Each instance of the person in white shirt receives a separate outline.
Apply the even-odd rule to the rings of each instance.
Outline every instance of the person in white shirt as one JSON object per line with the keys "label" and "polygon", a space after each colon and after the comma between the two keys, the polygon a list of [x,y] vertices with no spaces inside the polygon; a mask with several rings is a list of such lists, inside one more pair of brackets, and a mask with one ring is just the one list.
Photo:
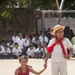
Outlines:
{"label": "person in white shirt", "polygon": [[[53,28],[53,29],[51,33],[51,34],[55,36],[55,38],[51,39],[49,43],[47,49],[46,47],[47,51],[46,57],[45,61],[44,66],[47,66],[47,62],[50,55],[51,55],[51,65],[52,75],[60,75],[58,74],[63,75],[67,75],[67,58],[68,60],[71,56],[73,51],[72,46],[72,44],[68,38],[62,37],[64,36],[64,32],[65,26],[57,25]],[[67,49],[70,50],[68,55],[67,50]]]}
{"label": "person in white shirt", "polygon": [[6,59],[11,58],[11,52],[10,48],[6,45],[5,44],[3,49],[2,47],[1,54],[1,58],[3,59],[8,58]]}
{"label": "person in white shirt", "polygon": [[15,42],[16,42],[17,38],[18,40],[18,35],[17,37],[16,32],[14,32],[14,35],[12,37],[12,41]]}
{"label": "person in white shirt", "polygon": [[40,42],[38,37],[35,33],[32,39],[32,43],[33,43],[35,48],[37,48],[37,43],[41,43]]}
{"label": "person in white shirt", "polygon": [[33,44],[30,44],[30,46],[27,51],[27,56],[31,58],[35,57],[35,46],[34,48]]}
{"label": "person in white shirt", "polygon": [[4,45],[3,47],[0,41],[0,59],[1,57],[1,50],[4,49]]}
{"label": "person in white shirt", "polygon": [[24,41],[22,33],[19,33],[19,37],[16,41],[15,43],[18,43],[19,47],[23,50],[24,46]]}
{"label": "person in white shirt", "polygon": [[17,58],[22,55],[22,51],[20,47],[19,49],[18,43],[14,43],[14,48],[12,50],[13,58]]}
{"label": "person in white shirt", "polygon": [[11,50],[12,51],[13,46],[13,42],[14,41],[10,40],[9,41],[7,44],[8,46]]}
{"label": "person in white shirt", "polygon": [[3,46],[1,40],[0,42],[0,51],[5,47]]}
{"label": "person in white shirt", "polygon": [[40,43],[38,43],[38,46],[36,50],[35,51],[36,58],[41,58],[43,54],[43,49]]}
{"label": "person in white shirt", "polygon": [[[42,47],[44,42],[49,43],[47,42],[49,41],[47,36],[45,35],[43,38],[43,34],[44,33],[40,34],[39,39],[41,43]],[[43,40],[44,37],[44,41]]]}
{"label": "person in white shirt", "polygon": [[24,43],[24,47],[23,54],[26,55],[27,49],[28,49],[30,45],[30,41],[31,41],[28,34],[25,35]]}

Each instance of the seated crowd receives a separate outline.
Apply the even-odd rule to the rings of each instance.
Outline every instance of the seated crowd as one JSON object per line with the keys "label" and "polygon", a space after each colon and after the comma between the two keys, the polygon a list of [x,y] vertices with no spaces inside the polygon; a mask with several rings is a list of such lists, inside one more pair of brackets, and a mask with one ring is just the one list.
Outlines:
{"label": "seated crowd", "polygon": [[[28,34],[23,35],[22,33],[18,33],[20,34],[18,35],[17,36],[15,32],[14,34],[11,39],[12,40],[10,40],[7,42],[3,40],[0,41],[0,59],[7,59],[11,58],[15,59],[21,56],[21,55],[25,55],[30,58],[42,58],[43,56],[43,52],[45,56],[46,54],[46,48],[48,44],[50,39],[54,37],[52,35],[51,37],[49,32],[49,34],[50,35],[45,35],[43,40],[43,36],[42,31],[39,36],[35,34],[30,34],[32,35]],[[75,57],[75,44],[73,46],[73,57]],[[73,37],[71,42],[73,43],[73,40],[75,42],[75,38],[74,40],[75,37],[75,36]]]}
{"label": "seated crowd", "polygon": [[[21,56],[21,55],[25,55],[30,58],[42,58],[43,56],[43,50],[45,55],[46,52],[46,48],[49,41],[49,39],[45,34],[44,43],[43,40],[43,36],[41,33],[40,36],[35,35],[31,35],[31,36],[28,34],[27,33],[24,37],[22,33],[19,33],[18,37],[16,34],[14,34],[9,42],[5,42],[4,40],[0,41],[0,59],[12,59],[10,58],[15,59]],[[44,48],[43,46],[44,44]]]}

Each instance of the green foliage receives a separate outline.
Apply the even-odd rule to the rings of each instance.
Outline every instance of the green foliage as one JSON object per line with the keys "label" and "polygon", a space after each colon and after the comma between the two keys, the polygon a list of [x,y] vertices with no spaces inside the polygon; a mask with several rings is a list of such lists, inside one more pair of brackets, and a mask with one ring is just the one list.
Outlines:
{"label": "green foliage", "polygon": [[[1,15],[3,18],[11,18],[11,17],[13,13],[13,9],[10,10],[6,8],[26,8],[35,10],[36,9],[41,9],[39,10],[46,9],[47,10],[48,9],[52,10],[57,9],[56,5],[56,1],[54,0],[0,0],[0,8],[2,8],[3,9]],[[64,9],[68,9],[75,10],[75,0],[65,0],[64,5]],[[59,0],[59,4],[61,1],[62,0]]]}
{"label": "green foliage", "polygon": [[9,18],[9,20],[12,16],[14,12],[13,9],[6,9],[2,11],[1,16],[4,18]]}

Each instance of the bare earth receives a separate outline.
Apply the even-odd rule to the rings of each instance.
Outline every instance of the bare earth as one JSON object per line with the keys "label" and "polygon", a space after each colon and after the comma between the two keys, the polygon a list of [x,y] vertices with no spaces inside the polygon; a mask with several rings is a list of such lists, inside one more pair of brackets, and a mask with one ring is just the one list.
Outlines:
{"label": "bare earth", "polygon": [[[17,59],[6,59],[4,60],[0,59],[0,75],[14,75],[15,69],[19,67],[20,65]],[[33,66],[31,67],[37,71],[40,71],[43,67],[44,61],[41,59],[29,59],[28,64],[28,65]],[[67,66],[68,65],[67,69],[68,75],[75,75],[75,59],[73,58],[69,59],[71,60],[68,60]],[[48,66],[47,69],[44,71],[45,72],[40,75],[51,75],[51,64],[50,60],[51,62],[50,58],[48,62]],[[35,75],[31,73],[30,73],[30,75]]]}

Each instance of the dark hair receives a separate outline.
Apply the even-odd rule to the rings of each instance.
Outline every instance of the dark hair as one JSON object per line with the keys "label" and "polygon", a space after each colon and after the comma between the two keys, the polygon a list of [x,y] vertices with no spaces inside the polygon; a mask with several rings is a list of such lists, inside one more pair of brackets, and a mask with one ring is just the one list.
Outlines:
{"label": "dark hair", "polygon": [[14,43],[14,45],[18,45],[18,43]]}
{"label": "dark hair", "polygon": [[9,46],[5,44],[4,47],[8,47]]}
{"label": "dark hair", "polygon": [[19,58],[19,61],[23,60],[21,59],[26,59],[28,62],[28,60],[27,56],[23,55]]}
{"label": "dark hair", "polygon": [[30,45],[31,46],[29,47],[34,46],[32,42]]}

